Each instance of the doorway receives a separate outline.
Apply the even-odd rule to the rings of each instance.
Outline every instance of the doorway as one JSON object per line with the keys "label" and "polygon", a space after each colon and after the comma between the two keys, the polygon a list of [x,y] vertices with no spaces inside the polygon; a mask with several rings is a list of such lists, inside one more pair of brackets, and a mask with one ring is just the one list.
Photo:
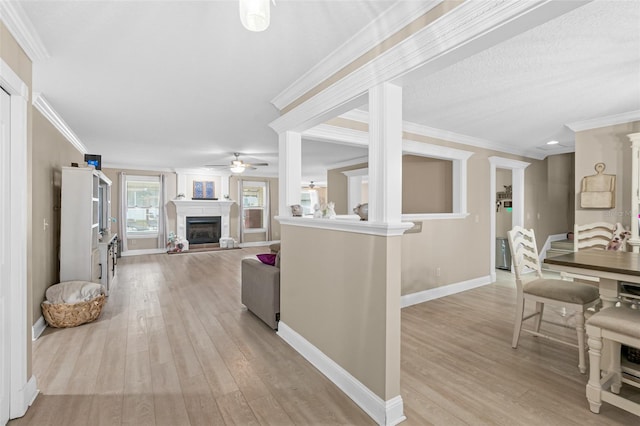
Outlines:
{"label": "doorway", "polygon": [[498,191],[504,191],[504,188],[497,188],[497,179],[498,169],[509,170],[511,173],[511,184],[512,188],[511,195],[511,227],[518,226],[524,226],[524,214],[525,170],[531,163],[494,156],[489,158],[490,164],[490,218],[490,265],[489,269],[492,283],[496,281],[496,245],[497,231],[496,227],[497,219],[497,215],[496,208],[498,199],[497,194]]}
{"label": "doorway", "polygon": [[511,261],[510,250],[508,244],[508,231],[512,229],[513,225],[512,220],[512,170],[501,168],[496,170],[496,222],[495,226],[496,230],[496,259],[495,268],[510,271],[511,269]]}

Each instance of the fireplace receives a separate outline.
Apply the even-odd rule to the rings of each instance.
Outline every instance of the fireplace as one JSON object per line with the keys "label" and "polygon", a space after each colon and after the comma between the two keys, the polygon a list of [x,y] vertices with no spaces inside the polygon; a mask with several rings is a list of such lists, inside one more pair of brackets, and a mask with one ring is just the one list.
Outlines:
{"label": "fireplace", "polygon": [[219,239],[229,238],[230,207],[235,202],[228,200],[187,200],[181,199],[172,201],[176,209],[176,235],[183,241],[185,246],[183,250],[189,250],[189,244],[187,230],[187,218],[193,219],[217,217],[219,221],[218,235],[216,241],[219,244]]}
{"label": "fireplace", "polygon": [[189,216],[186,219],[186,238],[189,242],[189,245],[198,244],[215,243],[219,243],[221,235],[221,216],[199,216],[195,217]]}

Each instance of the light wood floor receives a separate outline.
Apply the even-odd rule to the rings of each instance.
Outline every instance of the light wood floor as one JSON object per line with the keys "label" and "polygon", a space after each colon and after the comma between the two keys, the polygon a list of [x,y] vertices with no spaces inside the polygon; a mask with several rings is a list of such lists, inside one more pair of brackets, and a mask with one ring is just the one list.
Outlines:
{"label": "light wood floor", "polygon": [[[226,251],[120,258],[118,276],[102,315],[96,322],[71,329],[48,329],[33,345],[33,368],[41,393],[23,418],[11,421],[9,425],[172,425],[366,425],[373,424],[371,419],[240,303],[239,268],[240,258],[265,251],[265,247]],[[515,294],[510,276],[506,281],[404,309],[402,315],[402,393],[408,425],[639,425],[639,418],[604,403],[600,416],[590,413],[584,394],[587,377],[577,372],[577,352],[565,346],[524,335],[517,351],[510,347]]]}

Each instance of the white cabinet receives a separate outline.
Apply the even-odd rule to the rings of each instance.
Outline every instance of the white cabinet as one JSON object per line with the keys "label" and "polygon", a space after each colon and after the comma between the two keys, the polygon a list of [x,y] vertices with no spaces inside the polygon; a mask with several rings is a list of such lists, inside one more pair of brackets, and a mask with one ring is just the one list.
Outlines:
{"label": "white cabinet", "polygon": [[[104,260],[106,255],[101,255],[101,251],[108,252],[109,246],[115,239],[115,234],[110,234],[110,200],[111,182],[103,173],[92,168],[72,167],[62,167],[61,193],[60,281],[66,281],[79,280],[95,282],[104,284],[107,291],[110,277],[109,262]],[[103,250],[99,249],[103,231],[108,239]]]}
{"label": "white cabinet", "polygon": [[640,220],[639,216],[640,206],[640,133],[628,134],[629,139],[631,140],[632,158],[631,192],[631,238],[628,243],[632,246],[632,251],[638,254],[640,247],[640,235],[639,224]]}

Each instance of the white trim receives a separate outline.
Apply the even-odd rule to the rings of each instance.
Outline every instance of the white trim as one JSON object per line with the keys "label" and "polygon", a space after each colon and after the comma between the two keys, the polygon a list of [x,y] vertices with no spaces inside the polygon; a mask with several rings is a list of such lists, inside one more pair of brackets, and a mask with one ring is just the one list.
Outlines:
{"label": "white trim", "polygon": [[335,143],[346,145],[368,147],[369,143],[369,139],[368,132],[344,127],[327,124],[321,124],[307,130],[302,133],[303,138],[306,139]]}
{"label": "white trim", "polygon": [[[531,151],[527,149],[522,149],[516,145],[504,144],[463,134],[415,123],[408,121],[402,121],[402,132],[407,133],[475,147],[493,150],[505,153],[542,160],[549,155],[556,154],[560,154],[564,152],[573,152],[574,148],[569,148],[561,151],[559,150],[543,152]],[[341,137],[340,127],[326,124],[321,124],[313,128],[305,131],[303,135],[309,139],[329,141],[339,141]],[[365,124],[369,122],[369,112],[361,110],[352,110],[339,116],[347,120],[360,122]],[[345,136],[343,140],[353,145],[362,145],[360,141],[366,140],[366,136],[362,136],[362,131],[351,129],[346,129]],[[360,133],[359,137],[356,133]]]}
{"label": "white trim", "polygon": [[429,220],[452,219],[464,219],[470,215],[470,213],[465,212],[463,213],[436,213],[414,214],[402,214],[402,221],[422,221]]}
{"label": "white trim", "polygon": [[41,93],[33,93],[33,104],[36,108],[78,151],[83,154],[88,153],[88,150],[73,131],[55,110],[47,101]]}
{"label": "white trim", "polygon": [[401,308],[412,306],[421,303],[462,292],[472,289],[490,284],[493,282],[490,275],[487,275],[456,283],[408,294],[401,296]]}
{"label": "white trim", "polygon": [[343,368],[281,320],[278,325],[278,335],[323,374],[359,406],[379,425],[395,425],[406,419],[403,413],[403,398],[399,395],[386,402]]}
{"label": "white trim", "polygon": [[12,407],[22,407],[22,410],[13,412],[12,410],[10,415],[12,419],[23,417],[27,410],[34,402],[39,392],[35,376],[31,376],[31,378],[26,382],[24,386],[19,389],[13,394],[11,403]]}
{"label": "white trim", "polygon": [[[250,234],[267,233],[269,229],[265,228],[252,228],[250,229],[246,229],[242,232],[245,234]],[[254,208],[254,210],[258,210],[258,208]]]}
{"label": "white trim", "polygon": [[10,2],[0,1],[0,15],[1,19],[5,24],[7,28],[32,62],[42,61],[51,58],[45,46],[30,20],[19,3],[20,2]]}
{"label": "white trim", "polygon": [[531,164],[526,162],[501,157],[493,156],[488,158],[490,165],[490,204],[489,208],[490,224],[490,239],[489,243],[490,253],[490,274],[492,278],[492,283],[497,278],[495,270],[496,228],[496,173],[497,168],[508,169],[512,171],[512,199],[513,205],[512,216],[512,227],[517,225],[524,226],[524,213],[525,169]]}
{"label": "white trim", "polygon": [[12,248],[10,256],[10,277],[7,295],[9,304],[10,332],[10,367],[11,371],[10,384],[10,419],[23,416],[34,396],[27,384],[32,381],[35,389],[35,377],[27,378],[28,349],[27,306],[27,219],[29,215],[27,199],[27,151],[29,88],[1,57],[0,60],[0,85],[11,95],[10,148],[11,176],[15,178],[11,180],[11,187],[9,197],[11,232],[8,237]]}
{"label": "white trim", "polygon": [[288,217],[276,216],[275,218],[282,225],[286,225],[329,230],[381,236],[396,236],[403,235],[405,231],[413,226],[413,223],[408,222],[390,223],[385,223],[365,221],[360,221],[351,219],[355,215],[347,215],[349,218],[341,219],[326,219],[299,217]]}
{"label": "white trim", "polygon": [[269,246],[272,244],[280,242],[279,240],[274,240],[276,241],[267,241],[247,242],[241,243],[240,242],[239,247],[243,248],[250,247],[256,247]]}
{"label": "white trim", "polygon": [[438,145],[404,139],[403,140],[403,153],[447,160],[466,160],[472,156],[474,152],[457,149]]}
{"label": "white trim", "polygon": [[368,168],[360,168],[362,169],[357,169],[344,171],[341,173],[348,177],[360,177],[367,176],[369,171]]}
{"label": "white trim", "polygon": [[567,123],[566,126],[573,131],[576,132],[609,126],[637,121],[640,121],[640,110],[636,110],[629,112],[580,121],[577,122]]}
{"label": "white trim", "polygon": [[41,315],[35,323],[33,324],[32,329],[32,341],[36,341],[39,336],[44,332],[47,326],[47,325],[43,316]]}
{"label": "white trim", "polygon": [[418,2],[396,2],[365,27],[333,51],[274,98],[270,101],[278,110],[282,110],[314,88],[318,83],[324,81],[362,55],[378,45],[440,3],[443,0],[431,0]]}
{"label": "white trim", "polygon": [[368,156],[364,156],[366,157],[359,157],[341,162],[332,164],[326,167],[330,170],[337,169],[346,167],[350,167],[356,165],[368,163]]}
{"label": "white trim", "polygon": [[362,105],[368,89],[384,82],[393,81],[412,71],[420,69],[419,72],[437,72],[454,61],[460,60],[494,45],[500,41],[524,32],[531,28],[581,6],[587,2],[578,0],[569,2],[545,1],[519,1],[499,2],[467,1],[456,7],[424,28],[418,31],[306,101],[272,121],[269,125],[276,133],[280,134],[286,131],[303,131],[322,123],[328,119]]}
{"label": "white trim", "polygon": [[127,239],[157,239],[159,234],[159,231],[131,231],[127,230]]}
{"label": "white trim", "polygon": [[139,255],[160,254],[167,254],[167,252],[166,248],[161,248],[163,249],[157,248],[159,249],[149,249],[129,250],[121,252],[121,256],[124,257],[135,256]]}

